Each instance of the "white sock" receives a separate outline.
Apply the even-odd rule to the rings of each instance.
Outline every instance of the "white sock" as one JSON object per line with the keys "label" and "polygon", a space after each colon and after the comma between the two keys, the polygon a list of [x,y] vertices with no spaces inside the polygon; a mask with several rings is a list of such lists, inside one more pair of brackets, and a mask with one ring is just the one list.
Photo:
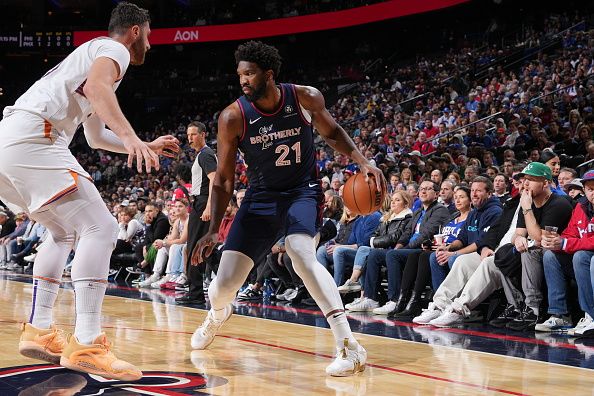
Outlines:
{"label": "white sock", "polygon": [[51,281],[43,279],[34,279],[33,284],[33,301],[31,315],[29,321],[33,326],[42,329],[49,329],[53,321],[52,313],[54,304],[57,297],[60,284],[58,281]]}
{"label": "white sock", "polygon": [[344,338],[348,339],[348,345],[349,349],[356,349],[358,344],[355,338],[354,338],[345,314],[344,310],[327,314],[327,320],[332,330],[335,340],[336,345],[338,349],[342,349],[344,346]]}
{"label": "white sock", "polygon": [[79,279],[73,282],[75,294],[75,305],[76,313],[75,330],[74,334],[80,343],[90,345],[101,333],[101,310],[103,300],[108,282],[94,279]]}

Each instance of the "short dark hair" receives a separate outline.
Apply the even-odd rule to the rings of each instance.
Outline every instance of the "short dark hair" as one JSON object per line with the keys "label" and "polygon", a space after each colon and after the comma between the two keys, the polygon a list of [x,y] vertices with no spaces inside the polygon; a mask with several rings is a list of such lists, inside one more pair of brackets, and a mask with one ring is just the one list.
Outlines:
{"label": "short dark hair", "polygon": [[194,127],[198,128],[198,132],[204,132],[206,131],[206,127],[204,123],[197,121],[193,121],[188,124],[187,129],[191,128],[189,127]]}
{"label": "short dark hair", "polygon": [[571,174],[573,178],[577,178],[577,176],[578,174],[576,170],[568,167],[564,167],[560,169],[559,173],[564,172],[570,173]]}
{"label": "short dark hair", "polygon": [[235,57],[237,65],[240,61],[245,61],[257,64],[263,71],[272,70],[275,78],[279,76],[282,59],[278,51],[275,47],[265,44],[260,41],[254,41],[252,40],[240,45],[235,52]]}
{"label": "short dark hair", "polygon": [[492,192],[494,191],[494,187],[492,182],[488,177],[480,176],[476,176],[472,181],[472,183],[484,183],[488,192]]}
{"label": "short dark hair", "polygon": [[191,182],[192,178],[191,166],[189,164],[185,163],[181,163],[177,166],[176,171],[176,176],[182,180],[186,182]]}
{"label": "short dark hair", "polygon": [[135,25],[141,25],[146,22],[150,22],[150,16],[148,10],[141,8],[134,4],[126,2],[120,2],[112,11],[109,23],[108,30],[109,34],[115,33],[118,34],[122,34],[129,28]]}
{"label": "short dark hair", "polygon": [[150,201],[145,205],[148,206],[152,206],[156,208],[160,211],[163,209],[163,205],[162,202],[154,201]]}

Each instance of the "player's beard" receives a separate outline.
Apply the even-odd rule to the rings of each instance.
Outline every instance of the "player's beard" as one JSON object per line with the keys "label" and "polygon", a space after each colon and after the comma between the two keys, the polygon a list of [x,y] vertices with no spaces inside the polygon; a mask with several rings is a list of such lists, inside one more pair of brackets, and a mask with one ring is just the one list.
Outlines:
{"label": "player's beard", "polygon": [[144,63],[146,51],[146,48],[144,44],[144,40],[140,37],[131,45],[131,50],[132,54],[130,63],[134,65],[141,65]]}
{"label": "player's beard", "polygon": [[255,87],[248,86],[253,89],[253,93],[251,94],[244,93],[244,95],[248,101],[253,102],[255,102],[263,97],[265,93],[266,89],[266,83],[264,80],[262,83]]}

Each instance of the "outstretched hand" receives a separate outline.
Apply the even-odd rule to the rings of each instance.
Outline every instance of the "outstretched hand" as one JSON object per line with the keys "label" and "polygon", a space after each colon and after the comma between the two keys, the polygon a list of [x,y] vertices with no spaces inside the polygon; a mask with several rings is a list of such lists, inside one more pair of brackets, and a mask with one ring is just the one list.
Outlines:
{"label": "outstretched hand", "polygon": [[218,241],[218,233],[214,232],[212,233],[208,233],[199,240],[196,244],[191,257],[191,265],[196,266],[204,262],[204,261],[212,252]]}
{"label": "outstretched hand", "polygon": [[140,140],[136,135],[132,135],[132,136],[121,138],[121,140],[128,154],[127,166],[131,168],[135,159],[138,173],[143,171],[143,161],[147,173],[150,173],[153,167],[157,170],[159,170],[159,156],[150,148],[148,144]]}
{"label": "outstretched hand", "polygon": [[362,173],[366,176],[366,180],[368,180],[370,175],[374,175],[375,181],[377,187],[377,191],[381,192],[386,190],[387,182],[384,176],[382,171],[378,168],[368,163],[368,164],[360,166]]}
{"label": "outstretched hand", "polygon": [[165,135],[159,137],[151,142],[147,143],[147,146],[157,154],[172,158],[175,157],[180,150],[179,143],[180,143],[178,139],[171,135]]}

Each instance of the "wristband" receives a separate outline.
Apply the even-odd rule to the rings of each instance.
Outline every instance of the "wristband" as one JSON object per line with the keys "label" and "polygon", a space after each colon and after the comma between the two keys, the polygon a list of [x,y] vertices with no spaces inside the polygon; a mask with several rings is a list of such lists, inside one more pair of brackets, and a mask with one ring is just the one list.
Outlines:
{"label": "wristband", "polygon": [[532,208],[530,208],[526,210],[522,209],[523,214],[525,215],[529,212],[532,211]]}

